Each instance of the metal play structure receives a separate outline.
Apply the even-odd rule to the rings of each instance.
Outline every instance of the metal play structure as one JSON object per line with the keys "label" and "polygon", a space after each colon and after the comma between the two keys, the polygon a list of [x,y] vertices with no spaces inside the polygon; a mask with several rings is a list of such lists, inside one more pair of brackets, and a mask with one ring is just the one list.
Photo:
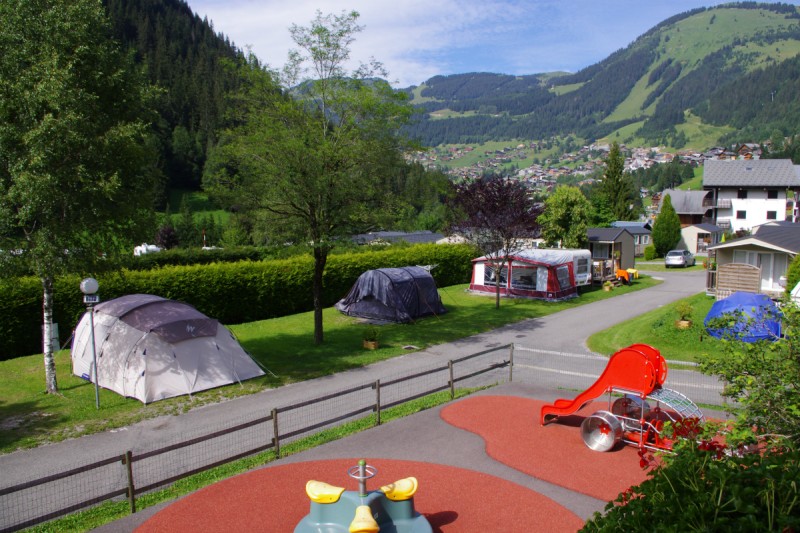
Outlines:
{"label": "metal play structure", "polygon": [[657,349],[645,344],[634,344],[616,352],[609,360],[606,368],[594,384],[573,399],[560,399],[541,408],[540,421],[543,426],[561,416],[573,414],[603,394],[608,394],[608,409],[595,412],[581,423],[581,435],[586,446],[595,451],[609,451],[619,442],[650,450],[671,450],[673,441],[663,434],[664,423],[668,421],[673,423],[691,420],[701,422],[705,419],[699,408],[688,398],[679,392],[663,387],[667,374],[666,362]]}
{"label": "metal play structure", "polygon": [[359,483],[359,491],[349,491],[323,482],[311,480],[306,483],[306,492],[310,500],[310,513],[303,518],[295,528],[294,533],[336,533],[340,532],[357,533],[432,533],[432,529],[426,518],[415,510],[413,497],[419,487],[416,478],[408,477],[382,487],[377,491],[367,491],[366,481],[376,475],[377,469],[362,460],[347,471],[348,475]]}

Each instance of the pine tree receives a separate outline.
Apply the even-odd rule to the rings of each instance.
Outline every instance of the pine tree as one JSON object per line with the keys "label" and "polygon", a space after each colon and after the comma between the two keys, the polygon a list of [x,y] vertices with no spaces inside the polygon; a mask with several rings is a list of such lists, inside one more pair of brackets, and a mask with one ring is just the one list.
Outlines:
{"label": "pine tree", "polygon": [[681,226],[679,218],[675,210],[672,205],[670,196],[666,194],[663,199],[660,212],[654,223],[651,236],[655,248],[658,256],[663,257],[672,249],[677,245],[681,237]]}
{"label": "pine tree", "polygon": [[618,143],[614,141],[606,161],[606,170],[602,184],[601,191],[608,199],[615,220],[634,220],[638,217],[637,196],[632,177],[624,172],[624,159]]}

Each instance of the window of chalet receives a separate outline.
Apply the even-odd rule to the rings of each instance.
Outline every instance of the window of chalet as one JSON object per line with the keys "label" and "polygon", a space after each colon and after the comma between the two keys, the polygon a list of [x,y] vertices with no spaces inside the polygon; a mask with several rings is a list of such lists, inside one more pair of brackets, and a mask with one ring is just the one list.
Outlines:
{"label": "window of chalet", "polygon": [[777,199],[778,197],[778,190],[774,189],[768,189],[767,192],[767,198],[770,199]]}
{"label": "window of chalet", "polygon": [[767,211],[766,215],[766,219],[769,220],[776,220],[777,218],[777,211]]}
{"label": "window of chalet", "polygon": [[747,199],[748,195],[748,191],[745,189],[739,189],[737,194],[737,198],[740,199]]}
{"label": "window of chalet", "polygon": [[736,213],[736,218],[739,219],[745,219],[747,218],[745,210],[737,210]]}

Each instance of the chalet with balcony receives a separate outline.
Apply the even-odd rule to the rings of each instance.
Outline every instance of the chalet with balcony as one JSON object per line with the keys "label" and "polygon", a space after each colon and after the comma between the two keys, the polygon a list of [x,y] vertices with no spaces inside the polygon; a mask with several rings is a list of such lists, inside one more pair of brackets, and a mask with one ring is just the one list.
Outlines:
{"label": "chalet with balcony", "polygon": [[779,222],[787,219],[787,204],[790,205],[789,213],[796,213],[797,195],[800,191],[800,175],[790,160],[769,159],[727,160],[710,159],[704,163],[703,187],[708,196],[711,209],[711,222],[719,227],[733,232],[746,231],[757,226],[772,222]]}

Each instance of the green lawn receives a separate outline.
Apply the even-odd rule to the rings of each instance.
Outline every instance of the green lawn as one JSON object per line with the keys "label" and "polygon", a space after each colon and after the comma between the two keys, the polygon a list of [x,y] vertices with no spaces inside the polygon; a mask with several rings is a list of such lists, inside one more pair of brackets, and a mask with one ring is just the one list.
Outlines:
{"label": "green lawn", "polygon": [[723,341],[707,335],[703,322],[715,299],[702,293],[680,301],[687,301],[693,306],[692,327],[684,330],[678,329],[675,324],[679,317],[675,309],[676,303],[664,306],[601,332],[592,335],[587,341],[588,347],[594,352],[610,355],[619,349],[635,343],[649,344],[657,348],[665,358],[669,360],[697,362],[700,354],[722,354]]}
{"label": "green lawn", "polygon": [[71,375],[69,352],[65,350],[55,354],[60,395],[49,395],[44,392],[44,374],[41,354],[0,362],[0,453],[129,425],[140,420],[167,414],[177,414],[202,405],[257,392],[264,389],[355,368],[441,343],[449,342],[505,325],[652,286],[659,281],[644,276],[629,287],[621,287],[609,293],[598,289],[587,290],[578,298],[563,302],[550,302],[502,299],[500,310],[494,309],[494,298],[465,292],[466,284],[439,289],[447,313],[442,316],[427,318],[408,325],[389,325],[380,327],[380,348],[374,351],[364,350],[361,343],[365,326],[331,308],[324,311],[325,341],[321,346],[313,345],[313,313],[305,313],[281,318],[231,326],[244,348],[274,374],[237,384],[195,394],[192,398],[182,397],[160,401],[146,406],[135,400],[123,398],[113,392],[100,389],[100,410],[95,408],[94,388],[92,384]]}

